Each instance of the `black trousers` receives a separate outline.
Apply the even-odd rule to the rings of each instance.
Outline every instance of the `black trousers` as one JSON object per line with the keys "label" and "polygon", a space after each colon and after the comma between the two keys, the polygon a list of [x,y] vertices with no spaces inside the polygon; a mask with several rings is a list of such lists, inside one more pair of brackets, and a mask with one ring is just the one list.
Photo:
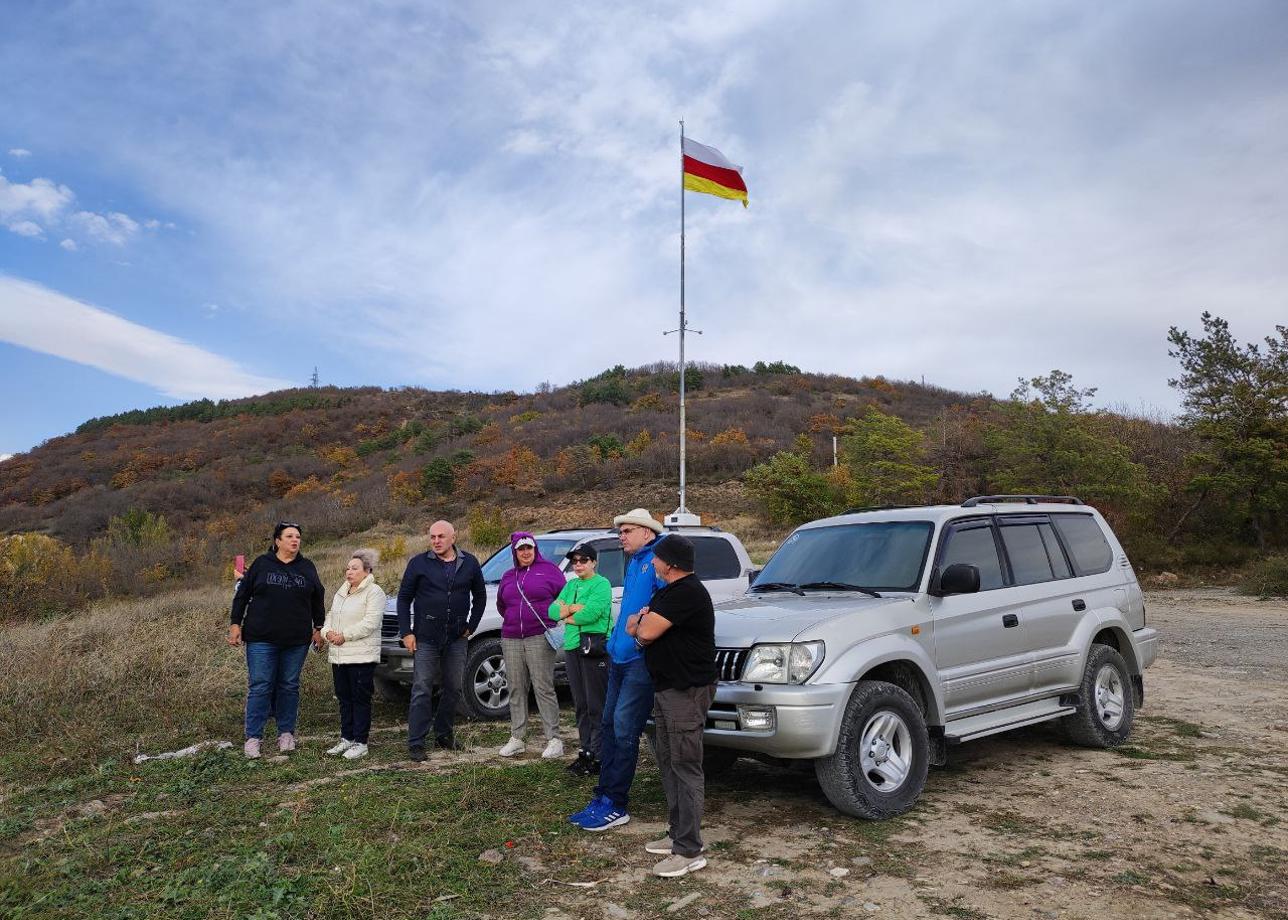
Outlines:
{"label": "black trousers", "polygon": [[577,649],[565,650],[565,668],[574,703],[580,749],[591,753],[597,760],[600,756],[601,727],[608,677],[609,657],[587,658]]}
{"label": "black trousers", "polygon": [[332,664],[334,691],[340,705],[341,738],[364,744],[368,743],[372,716],[373,679],[376,663]]}

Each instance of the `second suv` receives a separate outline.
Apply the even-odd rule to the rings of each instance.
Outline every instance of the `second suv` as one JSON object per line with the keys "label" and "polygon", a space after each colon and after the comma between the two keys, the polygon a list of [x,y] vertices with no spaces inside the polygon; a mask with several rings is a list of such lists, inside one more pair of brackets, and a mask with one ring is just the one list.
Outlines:
{"label": "second suv", "polygon": [[[462,700],[466,714],[477,719],[499,719],[508,717],[509,691],[500,639],[502,620],[496,608],[496,591],[501,578],[513,565],[511,550],[508,544],[489,557],[481,566],[488,591],[487,608],[468,645]],[[681,532],[694,543],[696,575],[702,580],[716,602],[744,593],[752,567],[745,548],[734,534],[709,526],[667,527],[667,532]],[[597,572],[613,585],[614,616],[621,601],[625,559],[615,530],[580,528],[546,532],[535,536],[540,555],[559,566],[569,579],[574,576],[565,556],[570,549],[586,545],[594,546],[598,556]],[[390,596],[382,627],[382,656],[376,672],[376,683],[386,697],[401,696],[400,686],[411,683],[414,660],[398,640],[396,596]],[[556,672],[562,676],[561,657]]]}

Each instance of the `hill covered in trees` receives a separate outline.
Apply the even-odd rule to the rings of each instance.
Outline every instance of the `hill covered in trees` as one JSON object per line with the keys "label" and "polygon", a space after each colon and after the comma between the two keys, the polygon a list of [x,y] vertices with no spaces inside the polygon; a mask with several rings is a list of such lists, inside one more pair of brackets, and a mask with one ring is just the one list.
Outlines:
{"label": "hill covered in trees", "polygon": [[[471,522],[479,538],[518,524],[575,523],[540,520],[539,508],[598,505],[585,497],[610,492],[675,496],[679,372],[673,364],[630,369],[618,365],[582,382],[529,394],[437,392],[414,388],[310,388],[233,401],[200,401],[89,420],[73,432],[0,464],[0,566],[9,584],[60,581],[51,609],[106,593],[129,593],[226,567],[230,554],[258,546],[274,520],[301,521],[310,540],[342,537],[380,525],[406,530],[440,514]],[[1109,515],[1139,565],[1234,564],[1284,546],[1288,505],[1288,329],[1260,347],[1233,342],[1222,320],[1205,315],[1202,338],[1171,330],[1186,414],[1178,421],[1134,417],[1091,408],[1093,393],[1060,371],[1025,381],[1006,400],[907,382],[808,373],[780,362],[740,366],[697,365],[687,370],[689,478],[695,489],[716,484],[778,528],[854,506],[960,500],[968,495],[1007,492],[1074,493]],[[839,439],[839,464],[833,467],[833,435]]]}

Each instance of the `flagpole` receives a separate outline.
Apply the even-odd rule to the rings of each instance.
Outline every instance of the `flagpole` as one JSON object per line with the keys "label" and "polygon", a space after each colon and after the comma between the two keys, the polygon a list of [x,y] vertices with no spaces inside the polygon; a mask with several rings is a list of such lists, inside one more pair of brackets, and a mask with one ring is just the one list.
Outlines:
{"label": "flagpole", "polygon": [[679,506],[676,510],[676,514],[687,514],[686,497],[686,443],[687,425],[686,421],[685,350],[686,317],[685,302],[685,208],[683,143],[684,137],[684,122],[681,118],[680,123],[680,196],[681,200],[680,271],[679,376],[680,429],[679,434]]}

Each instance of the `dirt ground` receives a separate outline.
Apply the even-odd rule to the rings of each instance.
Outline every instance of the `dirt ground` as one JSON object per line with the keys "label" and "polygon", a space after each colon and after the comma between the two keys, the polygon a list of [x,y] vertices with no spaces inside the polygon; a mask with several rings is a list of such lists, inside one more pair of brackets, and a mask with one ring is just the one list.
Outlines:
{"label": "dirt ground", "polygon": [[1149,622],[1163,634],[1160,659],[1146,674],[1146,699],[1129,746],[1114,752],[1068,746],[1049,726],[1000,736],[955,748],[949,767],[932,770],[920,805],[900,820],[878,824],[852,821],[831,810],[810,774],[798,774],[741,760],[729,776],[709,784],[706,834],[711,863],[687,879],[666,882],[649,878],[643,844],[665,828],[642,820],[584,842],[587,852],[613,846],[622,868],[603,884],[553,895],[548,920],[659,916],[831,916],[1001,918],[1288,918],[1288,603],[1244,598],[1219,590],[1153,592],[1147,598]]}

